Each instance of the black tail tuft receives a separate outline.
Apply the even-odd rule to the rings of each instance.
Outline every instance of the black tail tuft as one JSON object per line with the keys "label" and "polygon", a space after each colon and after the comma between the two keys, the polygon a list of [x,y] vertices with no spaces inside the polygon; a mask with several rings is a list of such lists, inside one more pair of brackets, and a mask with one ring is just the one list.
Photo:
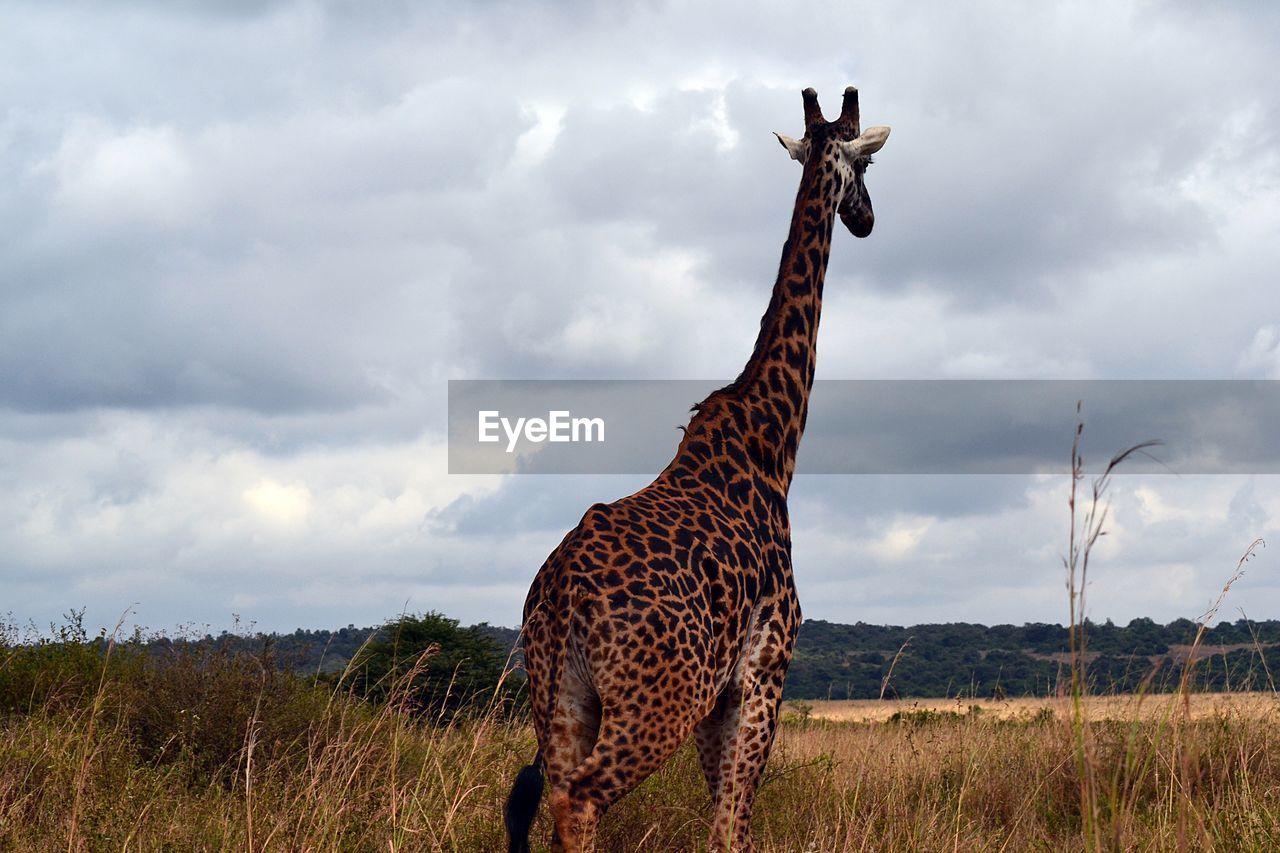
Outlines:
{"label": "black tail tuft", "polygon": [[543,791],[543,782],[542,759],[540,753],[533,763],[523,768],[516,777],[504,809],[504,819],[509,841],[508,853],[529,853],[530,849],[528,838],[531,827],[537,813]]}

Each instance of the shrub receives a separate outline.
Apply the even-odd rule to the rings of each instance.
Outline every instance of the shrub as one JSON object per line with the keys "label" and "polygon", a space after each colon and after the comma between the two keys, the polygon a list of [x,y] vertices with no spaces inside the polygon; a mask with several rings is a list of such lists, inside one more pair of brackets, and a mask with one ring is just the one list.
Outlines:
{"label": "shrub", "polygon": [[506,657],[493,639],[477,627],[461,628],[458,621],[434,612],[428,612],[420,616],[406,615],[387,623],[354,657],[349,668],[349,682],[356,694],[379,703],[393,699],[406,703],[412,714],[447,723],[458,713],[488,706],[494,698],[510,697],[510,689],[504,685]]}

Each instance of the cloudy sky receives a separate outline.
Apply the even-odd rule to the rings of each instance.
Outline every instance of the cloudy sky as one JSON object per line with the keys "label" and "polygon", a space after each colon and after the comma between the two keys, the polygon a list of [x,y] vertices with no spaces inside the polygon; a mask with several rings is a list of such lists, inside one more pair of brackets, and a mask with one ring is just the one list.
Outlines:
{"label": "cloudy sky", "polygon": [[[845,84],[861,88],[864,124],[892,124],[894,134],[867,178],[879,218],[869,240],[836,235],[818,359],[820,378],[1280,379],[1280,11],[1266,3],[907,4],[636,4],[140,2],[9,2],[0,13],[0,610],[43,625],[74,606],[107,626],[129,607],[134,624],[230,626],[233,613],[268,630],[376,623],[407,608],[513,625],[532,573],[588,504],[638,489],[646,477],[448,476],[446,462],[446,380],[464,378],[732,379],[750,351],[786,231],[798,171],[769,133],[802,131],[799,89],[814,85],[831,113]],[[1061,476],[807,476],[792,489],[797,579],[806,616],[842,621],[1064,621],[1065,480]],[[1120,478],[1089,597],[1094,618],[1198,616],[1250,542],[1280,524],[1280,476],[1163,476]],[[1280,571],[1265,550],[1227,604],[1255,618],[1280,618]]]}

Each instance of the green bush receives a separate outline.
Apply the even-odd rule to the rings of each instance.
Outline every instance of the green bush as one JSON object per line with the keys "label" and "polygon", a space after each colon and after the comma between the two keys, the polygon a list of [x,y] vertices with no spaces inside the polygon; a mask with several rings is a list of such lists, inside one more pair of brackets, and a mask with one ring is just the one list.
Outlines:
{"label": "green bush", "polygon": [[36,709],[79,708],[96,689],[103,671],[103,662],[106,645],[105,632],[94,639],[89,638],[83,626],[83,610],[66,613],[64,625],[52,626],[50,635],[38,634],[32,626],[24,639],[17,625],[7,622],[0,625],[0,713],[29,713]]}
{"label": "green bush", "polygon": [[505,681],[506,656],[495,641],[478,627],[461,628],[458,621],[433,612],[420,615],[405,615],[386,624],[353,658],[347,678],[356,694],[378,703],[392,700],[406,703],[412,712],[424,718],[447,722],[459,713],[490,707],[491,703],[511,700],[514,691]]}
{"label": "green bush", "polygon": [[264,642],[257,654],[233,649],[226,644],[153,642],[139,661],[134,662],[122,687],[128,707],[125,723],[141,754],[160,764],[183,756],[205,772],[232,772],[251,736],[259,754],[275,759],[304,756],[307,738],[324,735],[312,726],[330,695],[327,690],[281,666],[270,643]]}
{"label": "green bush", "polygon": [[307,739],[319,734],[312,723],[331,694],[308,679],[296,675],[279,661],[269,640],[260,637],[255,652],[247,651],[248,638],[239,638],[236,647],[227,642],[144,638],[140,632],[122,642],[110,642],[104,633],[90,639],[83,628],[80,611],[73,611],[48,635],[19,636],[15,626],[6,624],[0,632],[0,715],[52,715],[91,712],[109,726],[127,735],[135,750],[148,762],[164,766],[181,758],[189,768],[230,778],[250,738],[260,753],[274,759],[303,754]]}

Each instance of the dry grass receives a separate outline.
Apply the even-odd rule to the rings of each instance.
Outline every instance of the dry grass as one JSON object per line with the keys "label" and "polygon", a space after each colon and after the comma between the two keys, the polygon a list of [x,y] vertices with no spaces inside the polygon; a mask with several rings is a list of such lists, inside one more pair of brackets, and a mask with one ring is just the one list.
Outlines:
{"label": "dry grass", "polygon": [[[145,755],[115,713],[109,684],[97,705],[10,715],[0,721],[0,850],[496,850],[502,847],[500,808],[510,781],[535,748],[526,723],[493,713],[440,728],[389,707],[373,708],[336,692],[316,706],[305,737],[288,749],[268,741],[250,706],[238,749],[226,766],[211,771],[196,754]],[[816,703],[808,721],[791,716],[783,726],[759,801],[753,830],[763,850],[962,850],[1091,849],[1082,829],[1072,718],[1061,708],[1030,700],[1005,703],[973,715],[967,703]],[[1149,749],[1154,758],[1124,792],[1124,819],[1116,834],[1118,848],[1271,850],[1280,844],[1280,730],[1274,717],[1280,700],[1267,694],[1195,697],[1195,712],[1174,739],[1157,713],[1179,697],[1114,697],[1097,703],[1090,748],[1098,778],[1107,779]],[[685,746],[670,763],[605,817],[601,839],[604,850],[684,850],[703,846],[711,809],[692,748]],[[903,712],[893,723],[879,719],[837,722],[817,717],[841,711],[866,715],[873,707],[879,718],[888,710]],[[535,849],[546,849],[549,831],[545,811],[535,828]],[[1101,811],[1108,812],[1107,788],[1103,785]],[[1107,721],[1111,707],[1124,712]]]}
{"label": "dry grass", "polygon": [[[807,833],[784,837],[776,833],[778,816],[762,816],[756,830],[777,849],[870,850],[958,850],[1092,849],[1083,831],[1074,759],[1074,734],[1069,720],[1010,722],[978,715],[891,724],[814,724],[784,728],[780,748],[784,760],[805,766],[816,781],[812,797],[787,797],[786,825],[808,827]],[[1230,714],[1190,723],[1183,732],[1196,747],[1196,760],[1185,764],[1179,746],[1153,722],[1093,724],[1094,755],[1099,778],[1109,778],[1126,764],[1136,745],[1156,751],[1149,771],[1124,793],[1129,812],[1115,835],[1114,849],[1274,849],[1280,838],[1280,759],[1274,721]],[[1112,805],[1103,794],[1102,812]]]}
{"label": "dry grass", "polygon": [[[852,723],[888,722],[895,715],[905,716],[921,711],[942,714],[968,715],[975,707],[980,715],[988,719],[1028,722],[1036,720],[1048,712],[1060,719],[1069,719],[1072,709],[1067,699],[1051,697],[1023,697],[1003,700],[929,699],[890,701],[864,700],[821,700],[789,702],[784,704],[784,713],[796,718]],[[1270,720],[1280,725],[1280,697],[1270,692],[1243,692],[1239,693],[1192,693],[1189,698],[1189,714],[1192,719],[1235,717]],[[1082,700],[1091,719],[1129,722],[1159,720],[1169,712],[1168,696],[1123,695],[1087,695]]]}

